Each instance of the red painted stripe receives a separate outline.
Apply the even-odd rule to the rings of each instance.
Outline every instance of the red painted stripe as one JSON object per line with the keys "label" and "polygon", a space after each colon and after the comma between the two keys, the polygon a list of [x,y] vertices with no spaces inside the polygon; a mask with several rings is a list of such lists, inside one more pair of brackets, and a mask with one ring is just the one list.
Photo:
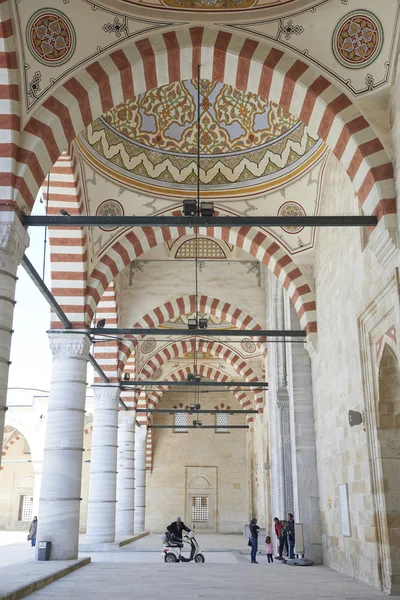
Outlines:
{"label": "red painted stripe", "polygon": [[295,85],[299,78],[308,70],[308,66],[300,61],[296,61],[290,68],[285,75],[283,87],[279,104],[285,107],[289,111],[294,91]]}
{"label": "red painted stripe", "polygon": [[224,82],[224,77],[226,61],[226,56],[227,48],[232,37],[232,34],[220,31],[217,36],[214,48],[212,81]]}
{"label": "red painted stripe", "polygon": [[102,107],[102,111],[105,112],[109,110],[114,107],[115,103],[113,97],[109,78],[107,74],[98,61],[87,67],[86,70],[93,80],[97,83],[99,90]]}
{"label": "red painted stripe", "polygon": [[76,137],[76,134],[70,113],[67,107],[57,99],[54,97],[49,97],[43,104],[44,107],[58,117],[62,126],[65,138],[69,142],[73,141]]}
{"label": "red painted stripe", "polygon": [[203,41],[204,27],[190,27],[189,31],[192,42],[193,49],[192,54],[192,78],[197,80],[197,69],[201,62],[201,48]]}
{"label": "red painted stripe", "polygon": [[8,38],[12,36],[13,34],[12,22],[11,19],[10,19],[0,22],[0,38]]}
{"label": "red painted stripe", "polygon": [[148,90],[156,88],[158,84],[157,81],[156,62],[155,58],[154,51],[149,40],[146,39],[135,42],[142,59],[146,86],[146,90]]}
{"label": "red painted stripe", "polygon": [[383,146],[379,139],[376,138],[368,142],[359,145],[356,150],[352,160],[347,170],[350,179],[353,180],[361,164],[366,157],[378,152],[384,150]]}
{"label": "red painted stripe", "polygon": [[[59,157],[61,153],[60,149],[58,147],[54,136],[51,127],[39,121],[35,118],[31,118],[23,130],[37,137],[43,141],[52,162],[54,164]],[[42,182],[41,180],[40,184],[43,182],[45,175],[43,175]]]}
{"label": "red painted stripe", "polygon": [[68,81],[64,85],[65,88],[71,95],[75,97],[78,103],[81,114],[82,120],[85,126],[87,126],[94,121],[92,114],[88,92],[77,79],[73,77]]}
{"label": "red painted stripe", "polygon": [[324,140],[326,140],[328,136],[334,120],[337,115],[352,104],[349,98],[343,94],[338,95],[332,102],[327,105],[318,130],[318,135]]}
{"label": "red painted stripe", "polygon": [[178,40],[175,32],[169,32],[162,35],[163,36],[167,50],[168,68],[169,82],[173,82],[181,80],[180,55],[180,48]]}
{"label": "red painted stripe", "polygon": [[279,61],[284,55],[282,51],[272,48],[268,54],[263,64],[258,91],[258,95],[262,98],[268,100],[269,96],[273,73]]}
{"label": "red painted stripe", "polygon": [[246,39],[243,45],[239,55],[238,66],[235,86],[239,89],[246,90],[247,88],[249,74],[251,61],[255,51],[258,46],[258,42],[250,39]]}
{"label": "red painted stripe", "polygon": [[131,64],[129,60],[125,54],[123,50],[118,50],[110,54],[110,57],[120,72],[121,84],[121,89],[122,87],[124,101],[131,100],[134,96],[134,84],[132,74],[132,69]]}
{"label": "red painted stripe", "polygon": [[307,91],[299,117],[300,120],[308,126],[317,98],[332,84],[322,76],[320,76],[310,85]]}
{"label": "red painted stripe", "polygon": [[349,140],[354,134],[369,127],[369,124],[362,115],[343,126],[343,129],[333,151],[338,160],[342,160],[341,159],[346,148]]}
{"label": "red painted stripe", "polygon": [[392,163],[386,163],[386,164],[371,168],[360,187],[358,191],[358,197],[360,202],[363,203],[366,199],[373,186],[378,182],[381,181],[393,179],[393,167]]}
{"label": "red painted stripe", "polygon": [[0,85],[0,99],[19,100],[19,92],[18,85],[14,84],[10,84],[8,85]]}

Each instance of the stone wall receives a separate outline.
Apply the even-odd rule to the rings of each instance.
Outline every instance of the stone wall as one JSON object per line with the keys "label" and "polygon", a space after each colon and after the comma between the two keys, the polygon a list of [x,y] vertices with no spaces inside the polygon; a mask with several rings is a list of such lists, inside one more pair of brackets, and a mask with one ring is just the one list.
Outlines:
{"label": "stone wall", "polygon": [[[248,500],[246,454],[246,429],[231,429],[229,433],[216,433],[214,429],[205,429],[201,430],[189,429],[187,433],[174,433],[172,429],[153,429],[153,471],[147,473],[146,506],[146,528],[155,533],[164,531],[167,525],[179,515],[190,526],[191,521],[190,494],[209,495],[212,515],[212,521],[208,530],[223,533],[238,533],[243,531],[243,523],[248,521]],[[234,409],[240,409],[240,405],[229,391],[205,395],[201,399],[201,407],[211,409],[224,403]],[[169,393],[163,397],[160,408],[171,408],[180,404],[188,405],[193,402],[193,398],[187,394]],[[173,415],[168,413],[154,415],[153,424],[173,424]],[[229,421],[231,425],[246,425],[245,415],[231,415]],[[203,425],[215,425],[215,415],[201,414]],[[187,424],[191,424],[196,415],[189,415]],[[195,529],[202,529],[199,525]]]}
{"label": "stone wall", "polygon": [[[377,539],[375,497],[370,464],[371,442],[375,433],[365,425],[349,428],[348,409],[364,412],[366,408],[366,394],[368,390],[363,379],[364,357],[361,362],[360,315],[370,306],[372,311],[379,311],[379,293],[394,276],[396,263],[386,264],[385,269],[380,265],[371,250],[370,243],[363,252],[365,236],[357,229],[320,228],[317,235],[315,264],[314,268],[317,306],[318,334],[317,351],[312,361],[314,408],[324,560],[325,564],[376,586],[380,585],[380,561]],[[358,208],[353,189],[346,174],[335,158],[331,157],[327,167],[322,196],[322,214],[357,214]],[[338,484],[348,484],[351,533],[349,537],[341,535]],[[384,314],[391,309],[387,306]]]}
{"label": "stone wall", "polygon": [[35,473],[31,461],[31,453],[24,453],[25,439],[20,433],[18,439],[13,441],[3,455],[2,467],[0,471],[0,528],[15,530],[20,529],[29,529],[29,522],[19,520],[20,497],[24,495],[33,496],[34,482]]}

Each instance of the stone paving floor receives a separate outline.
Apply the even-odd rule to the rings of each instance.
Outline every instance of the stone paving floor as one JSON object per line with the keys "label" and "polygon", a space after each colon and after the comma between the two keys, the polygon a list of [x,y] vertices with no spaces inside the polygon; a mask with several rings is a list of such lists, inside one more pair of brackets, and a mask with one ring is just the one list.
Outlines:
{"label": "stone paving floor", "polygon": [[[324,567],[292,567],[275,562],[269,566],[265,554],[258,557],[259,565],[251,565],[245,539],[241,536],[199,534],[198,539],[206,558],[206,564],[163,564],[161,555],[162,543],[159,535],[147,536],[117,551],[110,552],[80,553],[80,557],[91,556],[92,563],[73,573],[26,597],[33,600],[107,600],[117,598],[121,600],[173,600],[187,596],[191,599],[214,600],[245,600],[250,597],[258,598],[273,597],[292,598],[299,600],[375,600],[386,598],[384,594],[358,581]],[[19,562],[22,571],[32,568],[33,551],[27,542],[23,543],[21,535],[0,531],[0,564],[4,565]],[[208,547],[214,551],[207,551]]]}
{"label": "stone paving floor", "polygon": [[179,598],[210,600],[241,600],[249,598],[294,598],[298,600],[375,600],[386,598],[385,595],[359,582],[324,567],[291,567],[275,563],[271,565],[265,564],[253,565],[249,563],[227,564],[132,564],[127,568],[127,564],[103,562],[91,564],[71,574],[28,596],[29,600],[106,600],[117,598],[121,600],[175,600]]}

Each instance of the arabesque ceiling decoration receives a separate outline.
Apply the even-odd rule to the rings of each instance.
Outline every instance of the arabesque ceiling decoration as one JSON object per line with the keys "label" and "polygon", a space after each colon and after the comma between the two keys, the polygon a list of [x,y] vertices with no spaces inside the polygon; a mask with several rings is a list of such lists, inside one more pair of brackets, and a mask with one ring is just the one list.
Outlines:
{"label": "arabesque ceiling decoration", "polygon": [[309,4],[309,0],[138,0],[122,0],[125,4],[155,8],[167,8],[175,10],[192,11],[206,11],[208,12],[231,11],[235,10],[242,11],[258,9],[279,8],[291,8],[291,4],[297,8]]}
{"label": "arabesque ceiling decoration", "polygon": [[[201,182],[204,186],[202,194],[210,197],[255,195],[293,180],[315,161],[325,149],[325,145],[316,135],[312,135],[305,125],[280,106],[250,93],[225,84],[201,80],[200,92],[201,152]],[[113,180],[148,193],[166,196],[195,195],[197,186],[197,80],[185,80],[154,89],[112,109],[94,122],[79,139],[80,149],[93,165]]]}

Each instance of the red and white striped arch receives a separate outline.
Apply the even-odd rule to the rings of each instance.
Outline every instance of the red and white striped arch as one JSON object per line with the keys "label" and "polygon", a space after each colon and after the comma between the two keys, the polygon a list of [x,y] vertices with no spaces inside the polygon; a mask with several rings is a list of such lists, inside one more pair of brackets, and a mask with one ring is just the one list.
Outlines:
{"label": "red and white striped arch", "polygon": [[[229,376],[214,368],[208,365],[199,364],[199,373],[202,377],[207,378],[213,381],[228,382],[229,380]],[[237,386],[232,386],[226,385],[227,389],[235,396],[243,410],[249,410],[253,409],[253,404],[247,392]],[[149,408],[155,408],[159,402],[160,402],[165,391],[172,388],[169,386],[158,386],[158,389],[149,393],[147,400]],[[187,379],[187,375],[191,372],[191,366],[187,366],[179,369],[168,375],[167,380],[178,381],[182,381]],[[254,421],[254,415],[247,415],[247,422],[249,423]]]}
{"label": "red and white striped arch", "polygon": [[[131,42],[75,72],[69,80],[60,85],[35,111],[21,133],[19,141],[18,160],[12,165],[16,153],[11,144],[5,144],[1,155],[0,170],[16,187],[15,200],[31,209],[40,186],[53,164],[79,133],[104,112],[142,92],[176,81],[197,77],[197,65],[202,64],[202,77],[209,80],[223,82],[254,93],[278,103],[304,122],[325,141],[343,165],[352,181],[365,214],[383,214],[395,212],[395,188],[392,163],[372,128],[346,95],[340,91],[315,68],[265,43],[214,28],[182,26],[174,31],[162,34],[156,33],[149,38]],[[8,115],[10,131],[19,125],[18,115]],[[10,178],[10,166],[14,166],[15,181]]]}
{"label": "red and white striped arch", "polygon": [[[230,303],[204,295],[200,295],[198,305],[200,313],[210,314],[234,325],[239,329],[261,329],[261,326],[255,319],[238,307]],[[196,299],[195,295],[187,295],[167,302],[150,311],[143,317],[135,323],[134,327],[152,328],[156,328],[165,322],[185,314],[190,314],[196,310]],[[118,365],[121,373],[127,370],[125,367],[130,361],[131,354],[137,346],[138,341],[126,338],[120,345]],[[268,353],[265,345],[261,345],[264,356]],[[262,342],[256,342],[260,347]]]}
{"label": "red and white striped arch", "polygon": [[[256,228],[244,227],[237,228],[221,227],[211,227],[207,228],[199,228],[199,234],[223,240],[249,253],[270,269],[279,280],[287,291],[295,307],[302,328],[309,333],[317,330],[315,297],[310,286],[308,280],[299,267],[281,247],[269,237],[267,233]],[[170,240],[192,233],[188,227],[170,227],[154,228],[145,227],[132,229],[119,238],[95,266],[88,281],[87,292],[87,317],[90,322],[97,304],[111,281],[131,262],[147,251]]]}
{"label": "red and white striped arch", "polygon": [[[260,381],[250,366],[242,359],[238,353],[231,348],[225,343],[208,340],[190,338],[171,343],[160,350],[146,361],[139,371],[138,379],[145,379],[149,380],[154,372],[160,368],[166,363],[175,358],[184,355],[185,353],[194,351],[195,347],[195,343],[197,340],[197,348],[199,351],[206,352],[230,364],[241,377],[247,382],[256,382]],[[256,407],[262,410],[264,401],[264,394],[260,391],[253,391]]]}
{"label": "red and white striped arch", "polygon": [[[49,227],[51,252],[50,258],[51,266],[52,292],[74,327],[83,327],[85,323],[85,306],[88,262],[86,229],[78,227],[69,227],[63,228]],[[48,215],[59,215],[61,209],[65,209],[71,216],[84,214],[83,191],[80,170],[75,150],[72,144],[70,154],[64,152],[55,163],[42,185],[42,195],[44,203],[48,205]],[[51,328],[63,327],[61,323],[53,312],[52,315]]]}
{"label": "red and white striped arch", "polygon": [[[100,341],[96,342],[94,350],[94,356],[100,366],[111,381],[115,381],[119,379],[118,363],[119,343],[117,340],[112,340],[108,341]],[[113,281],[104,293],[96,311],[96,321],[105,318],[107,326],[114,325],[116,328],[118,324],[118,305],[115,285]],[[95,373],[95,382],[100,382],[101,378]]]}

